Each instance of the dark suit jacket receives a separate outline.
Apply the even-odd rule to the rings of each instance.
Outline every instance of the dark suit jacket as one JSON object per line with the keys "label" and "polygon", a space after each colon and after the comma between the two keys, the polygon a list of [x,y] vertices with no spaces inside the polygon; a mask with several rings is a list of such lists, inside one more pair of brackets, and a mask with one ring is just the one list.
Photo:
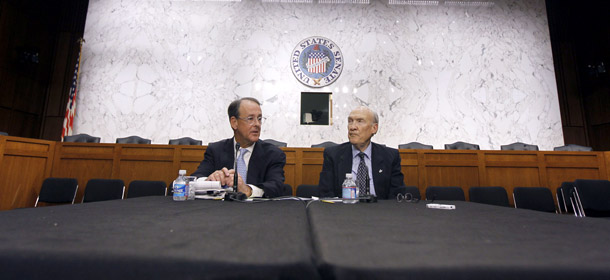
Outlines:
{"label": "dark suit jacket", "polygon": [[[283,184],[285,179],[284,174],[284,166],[286,162],[286,156],[284,152],[272,144],[259,140],[254,147],[248,166],[246,183],[251,184],[263,189],[265,197],[276,197],[282,195],[284,188]],[[204,155],[204,158],[195,172],[190,175],[194,176],[201,177],[206,177],[215,171],[223,168],[234,169],[234,156],[233,138],[229,138],[221,141],[209,144]]]}
{"label": "dark suit jacket", "polygon": [[[383,199],[394,198],[397,194],[405,191],[404,182],[404,177],[402,173],[400,164],[401,160],[398,150],[380,145],[371,142],[372,148],[371,153],[372,173],[375,191],[378,198]],[[337,146],[326,148],[324,151],[324,159],[322,171],[320,174],[319,187],[321,197],[342,197],[342,184],[345,178],[345,173],[352,173],[352,156],[351,143],[347,142]]]}

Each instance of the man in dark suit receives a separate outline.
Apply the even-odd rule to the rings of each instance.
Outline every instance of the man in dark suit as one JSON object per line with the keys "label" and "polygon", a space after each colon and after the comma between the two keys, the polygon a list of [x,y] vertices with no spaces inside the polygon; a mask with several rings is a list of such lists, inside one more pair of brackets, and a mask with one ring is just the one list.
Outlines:
{"label": "man in dark suit", "polygon": [[360,195],[367,194],[374,195],[382,199],[392,198],[405,190],[403,176],[400,165],[401,160],[398,150],[371,142],[372,136],[378,132],[378,115],[367,107],[359,107],[352,111],[348,118],[348,134],[349,142],[325,149],[323,166],[319,181],[320,195],[324,197],[342,197],[342,185],[346,173],[352,173],[357,185],[360,190]]}
{"label": "man in dark suit", "polygon": [[[237,153],[238,191],[243,193],[250,197],[274,197],[281,196],[283,192],[284,174],[284,166],[286,162],[285,153],[272,144],[259,140],[262,122],[264,121],[259,101],[254,98],[246,97],[232,102],[229,106],[228,113],[231,126],[234,132],[234,137],[210,144],[207,148],[202,162],[192,176],[205,177],[211,181],[220,181],[223,186],[233,187],[235,171],[234,167],[236,151]],[[236,143],[239,143],[239,153],[236,149]]]}

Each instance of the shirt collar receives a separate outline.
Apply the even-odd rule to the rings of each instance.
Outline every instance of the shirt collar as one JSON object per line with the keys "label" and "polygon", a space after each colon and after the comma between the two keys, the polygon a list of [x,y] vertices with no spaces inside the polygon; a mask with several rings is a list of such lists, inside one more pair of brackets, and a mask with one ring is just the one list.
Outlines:
{"label": "shirt collar", "polygon": [[[371,141],[366,149],[365,148],[364,154],[365,154],[367,158],[371,159],[372,143]],[[360,152],[360,150],[356,149],[352,144],[351,146],[353,158],[358,157],[358,155]]]}
{"label": "shirt collar", "polygon": [[[244,148],[247,150],[252,154],[254,148],[256,144],[256,143],[255,141],[252,145],[247,148]],[[236,141],[234,137],[233,140],[233,145],[234,153],[238,152],[235,150],[235,146],[237,142]],[[240,149],[242,149],[241,147]]]}

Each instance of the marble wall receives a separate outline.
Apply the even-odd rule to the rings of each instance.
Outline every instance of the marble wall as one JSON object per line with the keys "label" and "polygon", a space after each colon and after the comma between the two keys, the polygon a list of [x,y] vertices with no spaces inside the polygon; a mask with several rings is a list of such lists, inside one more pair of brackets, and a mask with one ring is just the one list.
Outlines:
{"label": "marble wall", "polygon": [[[480,144],[482,149],[499,149],[501,145],[518,141],[536,144],[544,151],[563,144],[562,130],[546,12],[544,0],[522,1],[496,0],[489,6],[453,6],[442,0],[438,6],[394,5],[374,0],[369,4],[307,4],[263,3],[259,0],[244,0],[240,2],[221,2],[153,0],[91,0],[89,5],[74,131],[102,137],[102,142],[114,142],[115,138],[136,135],[152,139],[153,144],[166,144],[170,138],[189,136],[207,143],[232,136],[226,111],[229,102],[239,97],[252,96],[261,100],[263,113],[267,118],[260,137],[283,141],[294,147],[305,147],[324,141],[344,142],[347,138],[347,115],[355,106],[366,105],[380,114],[380,131],[372,140],[395,148],[401,143],[417,141],[442,149],[444,144],[462,141]],[[333,40],[342,50],[345,62],[343,72],[336,82],[328,87],[317,89],[305,87],[292,75],[290,60],[292,51],[301,40],[311,36],[322,36]],[[333,101],[332,126],[300,126],[300,96],[303,91],[331,91]]]}

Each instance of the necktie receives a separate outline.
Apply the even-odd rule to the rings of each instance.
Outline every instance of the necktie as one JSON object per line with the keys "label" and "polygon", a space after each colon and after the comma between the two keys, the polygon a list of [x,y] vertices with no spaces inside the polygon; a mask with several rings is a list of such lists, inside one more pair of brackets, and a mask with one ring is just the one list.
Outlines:
{"label": "necktie", "polygon": [[245,184],[246,181],[247,175],[247,167],[244,159],[244,155],[248,152],[248,150],[244,148],[241,148],[240,151],[237,161],[236,168],[239,175],[241,175],[242,178]]}
{"label": "necktie", "polygon": [[360,196],[368,195],[367,182],[368,169],[366,165],[364,157],[366,155],[362,152],[361,151],[358,155],[360,158],[360,162],[358,166],[357,174],[356,183],[359,189],[359,192]]}

